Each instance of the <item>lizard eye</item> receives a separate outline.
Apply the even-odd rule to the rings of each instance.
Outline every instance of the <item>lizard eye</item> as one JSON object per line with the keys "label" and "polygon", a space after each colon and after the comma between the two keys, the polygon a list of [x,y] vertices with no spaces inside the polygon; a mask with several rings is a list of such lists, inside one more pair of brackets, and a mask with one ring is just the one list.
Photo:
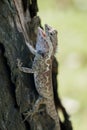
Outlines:
{"label": "lizard eye", "polygon": [[39,54],[43,57],[44,57],[44,53],[40,50],[39,49],[38,54]]}

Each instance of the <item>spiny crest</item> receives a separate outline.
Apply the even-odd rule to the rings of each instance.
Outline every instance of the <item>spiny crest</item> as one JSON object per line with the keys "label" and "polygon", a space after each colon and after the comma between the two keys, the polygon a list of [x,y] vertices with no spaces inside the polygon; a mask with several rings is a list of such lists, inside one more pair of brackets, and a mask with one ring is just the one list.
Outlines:
{"label": "spiny crest", "polygon": [[45,25],[45,31],[48,38],[49,36],[49,38],[53,45],[54,51],[53,55],[55,53],[57,46],[58,41],[57,38],[57,30],[54,29],[50,26],[46,24]]}
{"label": "spiny crest", "polygon": [[38,51],[41,52],[45,53],[49,51],[49,49],[48,44],[46,39],[46,35],[44,31],[45,30],[42,30],[39,26],[38,29],[38,33],[37,38],[36,49],[38,53]]}

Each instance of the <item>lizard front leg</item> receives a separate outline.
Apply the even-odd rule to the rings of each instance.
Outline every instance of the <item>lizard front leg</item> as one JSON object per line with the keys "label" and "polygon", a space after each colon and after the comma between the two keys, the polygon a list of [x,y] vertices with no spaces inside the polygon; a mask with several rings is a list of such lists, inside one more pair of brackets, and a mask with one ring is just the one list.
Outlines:
{"label": "lizard front leg", "polygon": [[35,70],[30,68],[24,67],[22,67],[22,63],[19,58],[18,60],[17,58],[18,64],[17,63],[18,67],[20,70],[21,71],[25,73],[35,73]]}
{"label": "lizard front leg", "polygon": [[19,68],[22,72],[27,73],[34,73],[36,72],[32,69],[25,67],[21,67]]}
{"label": "lizard front leg", "polygon": [[35,54],[36,56],[37,51],[32,47],[34,46],[31,46],[27,41],[26,44],[28,48],[34,56]]}
{"label": "lizard front leg", "polygon": [[24,120],[25,121],[30,115],[31,120],[35,114],[42,111],[42,108],[40,111],[39,108],[41,104],[45,104],[46,99],[40,96],[35,103],[35,104],[32,109],[32,110],[29,111],[23,114],[26,116]]}

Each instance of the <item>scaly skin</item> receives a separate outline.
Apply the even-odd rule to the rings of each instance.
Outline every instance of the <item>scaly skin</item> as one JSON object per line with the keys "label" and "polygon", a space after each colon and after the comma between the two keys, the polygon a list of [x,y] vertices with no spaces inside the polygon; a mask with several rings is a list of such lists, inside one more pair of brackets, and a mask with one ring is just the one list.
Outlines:
{"label": "scaly skin", "polygon": [[52,56],[54,56],[55,53],[58,45],[57,34],[57,30],[54,29],[50,26],[46,24],[45,25],[45,31],[48,38],[49,36],[50,41],[52,42],[53,48],[54,49],[53,52]]}
{"label": "scaly skin", "polygon": [[[38,109],[40,105],[41,104],[45,104],[46,106],[46,108],[47,112],[52,119],[54,119],[55,123],[55,130],[60,130],[59,119],[55,106],[54,102],[54,98],[52,82],[52,56],[54,55],[55,47],[50,38],[41,28],[38,28],[38,34],[36,46],[36,50],[27,43],[27,45],[30,50],[35,56],[31,70],[30,68],[22,67],[21,66],[20,60],[18,60],[18,66],[20,70],[26,73],[34,73],[34,77],[36,89],[39,94],[40,97],[39,98],[36,102],[32,110],[33,111],[28,112],[27,115],[28,116],[35,114],[37,111],[38,113]],[[44,50],[43,48],[42,46],[44,46]]]}

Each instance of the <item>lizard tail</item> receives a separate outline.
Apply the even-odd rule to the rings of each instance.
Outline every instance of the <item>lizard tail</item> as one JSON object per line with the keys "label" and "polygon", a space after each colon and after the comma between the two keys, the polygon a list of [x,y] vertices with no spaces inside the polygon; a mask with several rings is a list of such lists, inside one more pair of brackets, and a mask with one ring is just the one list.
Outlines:
{"label": "lizard tail", "polygon": [[49,103],[48,101],[46,108],[47,112],[51,118],[55,121],[55,130],[60,130],[60,126],[58,114],[55,107],[54,102],[50,101]]}

